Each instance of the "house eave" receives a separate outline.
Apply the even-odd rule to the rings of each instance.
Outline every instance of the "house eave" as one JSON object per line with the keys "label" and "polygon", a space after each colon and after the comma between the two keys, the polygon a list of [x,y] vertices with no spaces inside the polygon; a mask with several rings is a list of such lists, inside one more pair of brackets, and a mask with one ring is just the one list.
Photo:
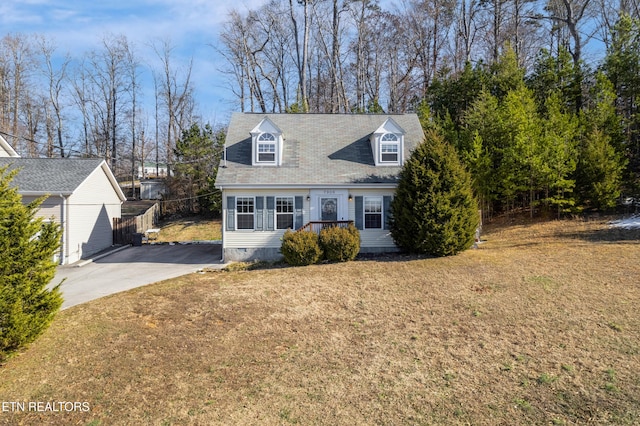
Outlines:
{"label": "house eave", "polygon": [[338,189],[351,189],[355,188],[366,189],[393,189],[397,188],[397,183],[346,183],[334,184],[330,183],[322,184],[270,184],[226,184],[220,185],[216,184],[215,186],[222,191],[232,189],[323,189],[327,188]]}
{"label": "house eave", "polygon": [[18,193],[23,196],[33,196],[37,197],[46,196],[60,196],[67,197],[72,195],[74,193],[66,191],[59,192],[61,191],[50,192],[52,191],[26,191],[18,190]]}

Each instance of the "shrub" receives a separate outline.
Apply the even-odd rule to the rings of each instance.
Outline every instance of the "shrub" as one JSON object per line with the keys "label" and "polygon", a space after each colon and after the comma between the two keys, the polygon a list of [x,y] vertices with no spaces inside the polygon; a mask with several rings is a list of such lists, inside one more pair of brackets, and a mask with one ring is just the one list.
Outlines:
{"label": "shrub", "polygon": [[44,199],[41,198],[27,205],[23,205],[16,188],[9,184],[18,171],[10,171],[5,167],[0,169],[0,236],[0,362],[14,352],[33,341],[46,330],[62,304],[62,298],[58,284],[52,288],[48,288],[49,282],[54,278],[56,266],[52,258],[58,248],[61,234],[59,226],[53,222],[47,222],[35,216],[37,210]]}
{"label": "shrub", "polygon": [[319,236],[320,246],[324,252],[325,258],[330,261],[344,262],[355,259],[360,250],[360,239],[359,232],[355,226],[350,225],[346,228],[333,226],[322,229]]}
{"label": "shrub", "polygon": [[293,266],[303,266],[316,263],[322,258],[322,251],[319,245],[318,236],[315,232],[309,231],[294,232],[287,229],[282,239],[281,253],[282,253],[286,262]]}
{"label": "shrub", "polygon": [[406,251],[437,256],[453,255],[473,245],[475,233],[479,222],[478,206],[473,195],[470,175],[463,167],[454,148],[446,143],[437,131],[428,131],[424,142],[417,147],[403,167],[396,193],[391,206],[392,213],[390,223],[391,234],[397,245]]}

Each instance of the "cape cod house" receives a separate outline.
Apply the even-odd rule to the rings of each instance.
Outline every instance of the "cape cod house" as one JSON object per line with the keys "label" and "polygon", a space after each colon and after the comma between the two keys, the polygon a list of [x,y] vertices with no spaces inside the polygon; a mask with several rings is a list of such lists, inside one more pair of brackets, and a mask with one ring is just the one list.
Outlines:
{"label": "cape cod house", "polygon": [[36,214],[46,220],[53,220],[61,225],[63,235],[56,261],[62,264],[70,264],[113,245],[113,218],[121,218],[121,206],[126,198],[106,162],[102,159],[22,158],[0,137],[0,168],[19,169],[11,184],[17,187],[23,203],[27,204],[42,196],[47,196]]}
{"label": "cape cod house", "polygon": [[225,157],[218,171],[216,186],[222,191],[223,211],[223,261],[238,261],[258,259],[276,259],[280,257],[281,237],[287,229],[317,229],[325,225],[352,223],[360,230],[362,252],[384,252],[397,250],[387,226],[390,202],[393,197],[403,162],[423,139],[423,131],[416,114],[387,115],[357,114],[270,114],[234,113],[229,124],[226,141]]}

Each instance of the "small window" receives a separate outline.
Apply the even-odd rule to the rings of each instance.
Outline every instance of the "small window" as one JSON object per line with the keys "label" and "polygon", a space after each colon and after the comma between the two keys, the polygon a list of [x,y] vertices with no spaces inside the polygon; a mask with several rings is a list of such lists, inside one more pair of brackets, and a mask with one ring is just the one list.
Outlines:
{"label": "small window", "polygon": [[387,133],[382,136],[381,140],[380,151],[380,161],[383,162],[397,163],[399,160],[399,143],[397,135],[392,133]]}
{"label": "small window", "polygon": [[364,197],[364,229],[382,229],[383,215],[383,202],[382,197]]}
{"label": "small window", "polygon": [[290,228],[293,229],[294,225],[294,201],[293,197],[276,197],[275,204],[276,202],[276,225],[277,229],[286,229]]}
{"label": "small window", "polygon": [[258,149],[257,158],[257,162],[269,162],[273,163],[276,159],[276,137],[271,133],[261,133],[258,138],[257,151]]}
{"label": "small window", "polygon": [[236,229],[254,229],[254,208],[255,206],[253,197],[236,197],[236,222],[237,224]]}

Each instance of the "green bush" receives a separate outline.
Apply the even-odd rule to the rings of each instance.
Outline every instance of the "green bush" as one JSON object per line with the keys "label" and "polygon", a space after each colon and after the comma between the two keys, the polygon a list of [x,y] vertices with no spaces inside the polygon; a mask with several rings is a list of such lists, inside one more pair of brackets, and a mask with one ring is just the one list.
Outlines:
{"label": "green bush", "polygon": [[307,231],[295,232],[287,229],[282,239],[281,253],[282,253],[286,262],[293,266],[303,266],[316,263],[322,258],[322,251],[319,245],[318,236],[315,232]]}
{"label": "green bush", "polygon": [[330,261],[340,262],[349,261],[355,259],[360,250],[360,237],[359,232],[355,226],[351,225],[345,228],[334,226],[325,228],[321,230],[319,237],[320,246],[324,253],[326,259]]}
{"label": "green bush", "polygon": [[39,199],[27,205],[22,204],[21,197],[11,182],[17,171],[9,171],[6,166],[0,170],[0,237],[0,362],[19,349],[32,342],[46,330],[61,306],[62,300],[59,284],[49,289],[48,284],[54,278],[56,267],[53,257],[59,246],[61,231],[55,222],[46,222],[41,218],[36,217],[36,211],[45,198]]}
{"label": "green bush", "polygon": [[479,222],[478,206],[473,194],[471,177],[461,163],[454,147],[446,143],[440,134],[432,130],[427,132],[425,141],[417,147],[403,166],[395,196],[392,202],[390,226],[392,236],[397,245],[405,251],[436,256],[445,256],[454,255],[468,248],[473,244],[476,230]]}

